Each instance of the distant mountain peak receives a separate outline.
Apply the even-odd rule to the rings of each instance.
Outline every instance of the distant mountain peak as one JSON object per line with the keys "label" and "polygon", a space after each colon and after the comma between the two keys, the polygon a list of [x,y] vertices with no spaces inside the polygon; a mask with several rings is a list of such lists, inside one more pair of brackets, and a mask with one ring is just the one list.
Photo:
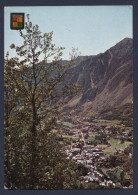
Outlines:
{"label": "distant mountain peak", "polygon": [[109,49],[114,48],[116,48],[118,45],[120,49],[120,46],[125,47],[127,45],[130,47],[132,47],[133,43],[133,39],[131,38],[124,38],[124,39],[120,41],[112,47]]}

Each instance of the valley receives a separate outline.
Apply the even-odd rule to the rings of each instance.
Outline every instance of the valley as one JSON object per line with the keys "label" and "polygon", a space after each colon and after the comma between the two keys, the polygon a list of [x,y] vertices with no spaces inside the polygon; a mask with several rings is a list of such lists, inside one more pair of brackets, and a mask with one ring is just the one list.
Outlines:
{"label": "valley", "polygon": [[[132,130],[132,124],[126,125],[128,124],[121,120],[109,120],[103,118],[99,116],[94,117],[84,117],[75,115],[67,114],[62,119],[62,126],[60,121],[58,121],[59,126],[62,127],[60,132],[58,135],[58,139],[65,147],[65,151],[67,158],[73,160],[75,163],[80,164],[87,168],[88,172],[87,175],[81,177],[80,181],[84,186],[94,183],[98,184],[100,188],[118,188],[123,187],[132,188],[132,155],[133,157],[132,150],[133,141]],[[121,179],[119,175],[125,171],[125,175]],[[126,171],[126,164],[129,164],[129,170]],[[117,159],[113,161],[116,164],[113,164],[112,159]],[[111,172],[115,176],[112,178]],[[116,174],[119,174],[117,178]]]}

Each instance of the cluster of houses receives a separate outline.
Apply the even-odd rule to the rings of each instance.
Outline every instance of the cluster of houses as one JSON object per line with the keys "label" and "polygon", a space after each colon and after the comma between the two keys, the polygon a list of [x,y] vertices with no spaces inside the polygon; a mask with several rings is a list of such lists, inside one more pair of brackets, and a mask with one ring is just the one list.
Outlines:
{"label": "cluster of houses", "polygon": [[[80,123],[78,124],[79,123],[75,124],[72,130],[68,127],[64,127],[62,131],[62,134],[65,135],[73,136],[78,138],[82,138],[82,136],[87,137],[88,134],[91,133],[97,133],[101,130],[100,129],[98,125],[85,125],[81,123],[80,125]],[[83,132],[83,136],[82,134]]]}
{"label": "cluster of houses", "polygon": [[120,136],[125,140],[129,141],[129,130],[125,129],[125,128],[123,124],[121,124],[122,131],[121,129],[121,136],[118,131],[117,133],[118,126],[108,125],[99,125],[97,121],[98,120],[93,120],[93,122],[88,124],[84,124],[84,121],[89,120],[85,117],[81,117],[77,116],[72,117],[70,116],[66,116],[66,120],[70,122],[74,122],[72,123],[75,124],[72,131],[71,132],[70,128],[64,128],[63,131],[63,135],[68,135],[73,136],[79,138],[83,137],[82,136],[81,133],[83,133],[85,138],[87,139],[90,133],[94,133],[97,134],[103,130],[107,137],[108,140],[108,138],[110,139],[111,137],[115,139],[120,139]]}
{"label": "cluster of houses", "polygon": [[[63,135],[70,136],[75,139],[71,139],[71,142],[66,146],[66,150],[65,151],[68,157],[69,158],[73,160],[77,163],[81,163],[83,165],[88,168],[88,175],[84,176],[83,175],[80,179],[81,181],[86,183],[91,182],[95,182],[100,183],[98,184],[102,186],[113,187],[116,185],[110,180],[109,176],[105,177],[109,179],[105,179],[104,175],[97,171],[97,167],[101,167],[103,166],[105,157],[104,156],[103,148],[98,146],[95,147],[90,144],[88,140],[89,135],[96,134],[94,135],[99,134],[103,129],[107,137],[107,139],[112,137],[116,139],[121,139],[116,136],[120,136],[116,132],[117,128],[115,125],[114,127],[109,125],[99,125],[97,121],[95,120],[91,123],[84,123],[84,121],[87,121],[85,117],[73,116],[75,117],[67,116],[66,115],[66,120],[73,123],[74,124],[73,128],[65,127],[63,128],[62,133]],[[127,139],[128,137],[129,131],[125,130],[121,132],[123,137]],[[116,149],[117,154],[122,152],[120,149]]]}
{"label": "cluster of houses", "polygon": [[73,160],[77,163],[81,163],[83,165],[88,168],[88,175],[85,176],[80,178],[81,181],[86,183],[91,182],[96,182],[100,184],[98,185],[112,187],[116,185],[109,179],[108,181],[104,179],[104,175],[103,175],[97,171],[97,167],[100,165],[103,165],[104,161],[104,154],[102,150],[102,148],[98,147],[92,147],[91,145],[87,145],[83,140],[81,140],[75,143],[71,143],[71,145],[66,146],[66,150],[65,151],[68,157],[69,158]]}

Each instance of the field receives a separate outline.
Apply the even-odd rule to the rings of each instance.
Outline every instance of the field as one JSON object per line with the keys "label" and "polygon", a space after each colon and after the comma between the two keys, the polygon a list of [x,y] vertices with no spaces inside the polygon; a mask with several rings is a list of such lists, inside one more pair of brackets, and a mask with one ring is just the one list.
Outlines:
{"label": "field", "polygon": [[125,141],[124,143],[120,143],[120,140],[119,139],[115,139],[111,138],[110,141],[111,147],[113,148],[117,147],[115,148],[119,148],[123,149],[133,143],[131,142]]}
{"label": "field", "polygon": [[71,128],[74,126],[72,123],[68,122],[63,122],[63,125]]}
{"label": "field", "polygon": [[104,153],[107,155],[113,155],[116,151],[116,149],[124,149],[128,146],[132,144],[132,142],[125,141],[124,143],[120,143],[120,140],[119,139],[115,139],[111,138],[110,140],[110,144],[111,146],[104,149]]}

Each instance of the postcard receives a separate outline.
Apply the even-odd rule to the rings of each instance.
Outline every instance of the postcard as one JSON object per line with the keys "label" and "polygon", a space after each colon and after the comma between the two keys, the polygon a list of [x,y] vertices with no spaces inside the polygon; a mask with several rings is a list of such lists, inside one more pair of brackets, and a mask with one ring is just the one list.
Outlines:
{"label": "postcard", "polygon": [[4,9],[4,189],[15,190],[47,190],[80,189],[133,189],[133,6],[129,5],[100,5],[94,6],[90,6],[5,6]]}

